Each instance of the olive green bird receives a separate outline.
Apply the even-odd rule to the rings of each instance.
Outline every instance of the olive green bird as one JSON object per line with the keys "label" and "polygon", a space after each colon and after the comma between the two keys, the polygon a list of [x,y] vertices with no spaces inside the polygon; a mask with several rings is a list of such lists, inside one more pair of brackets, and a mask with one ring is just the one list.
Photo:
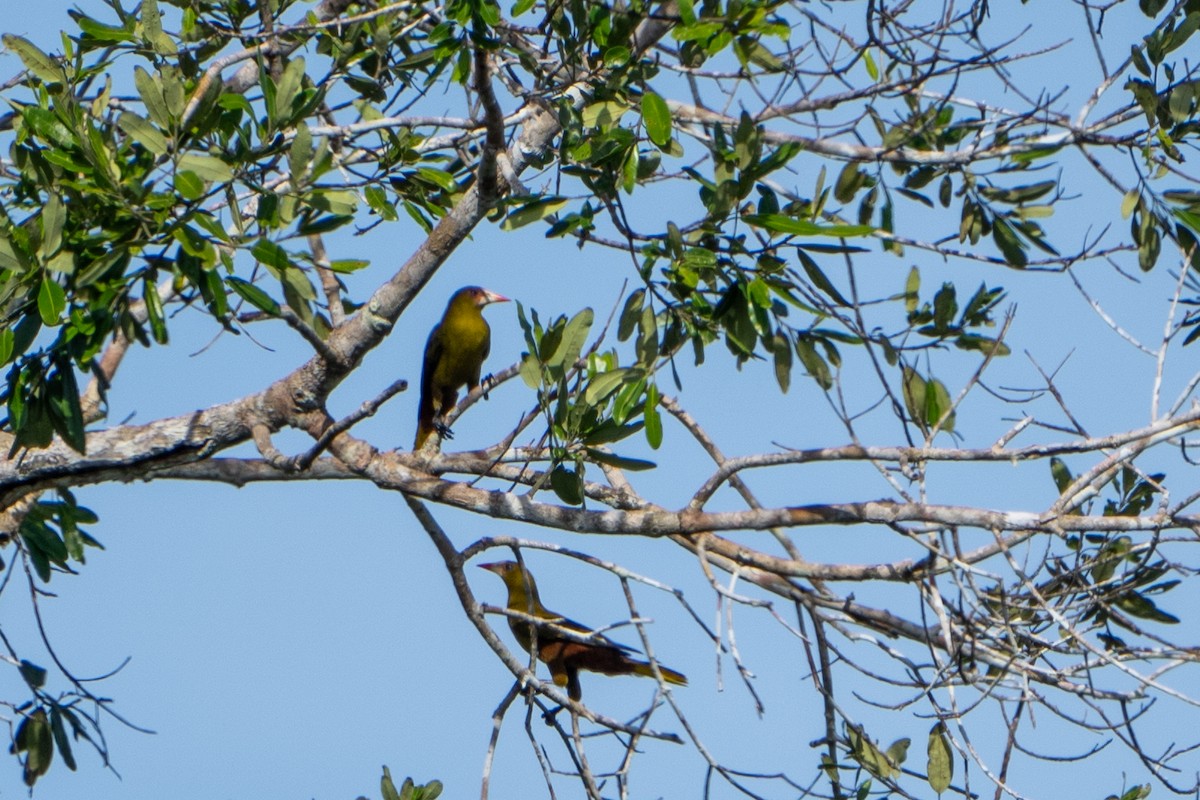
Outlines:
{"label": "olive green bird", "polygon": [[[633,675],[655,677],[651,664],[629,657],[636,651],[612,641],[581,624],[550,611],[541,603],[532,573],[515,562],[505,561],[479,565],[503,578],[508,591],[507,609],[522,612],[550,624],[541,625],[513,617],[508,618],[510,628],[519,645],[529,653],[537,637],[537,657],[549,667],[554,683],[560,687],[566,687],[570,698],[577,701],[582,698],[578,672],[584,670],[610,675]],[[658,669],[667,684],[687,685],[687,676],[659,664]],[[572,636],[555,628],[578,634]]]}
{"label": "olive green bird", "polygon": [[420,450],[435,430],[447,440],[452,434],[443,419],[456,406],[458,390],[465,385],[469,391],[479,386],[482,365],[490,350],[490,328],[482,313],[482,308],[491,303],[509,301],[506,297],[476,286],[470,286],[458,290],[451,298],[440,322],[431,332],[425,347],[420,389],[417,432],[413,449]]}

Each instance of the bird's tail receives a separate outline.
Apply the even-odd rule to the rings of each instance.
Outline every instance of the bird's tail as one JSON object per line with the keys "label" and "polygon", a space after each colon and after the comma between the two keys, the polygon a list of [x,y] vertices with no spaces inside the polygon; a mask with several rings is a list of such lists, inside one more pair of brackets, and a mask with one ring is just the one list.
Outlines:
{"label": "bird's tail", "polygon": [[[688,683],[686,676],[679,672],[671,669],[659,664],[658,668],[664,680],[668,683],[676,685],[687,685]],[[654,673],[653,669],[649,663],[641,662],[636,662],[633,669],[633,673],[641,676],[654,677]]]}
{"label": "bird's tail", "polygon": [[426,420],[423,415],[418,420],[417,432],[414,447],[414,451],[420,450],[434,431],[434,427],[432,423],[432,419]]}
{"label": "bird's tail", "polygon": [[418,405],[418,420],[414,451],[420,451],[435,429],[435,418],[436,414],[430,390],[423,385]]}

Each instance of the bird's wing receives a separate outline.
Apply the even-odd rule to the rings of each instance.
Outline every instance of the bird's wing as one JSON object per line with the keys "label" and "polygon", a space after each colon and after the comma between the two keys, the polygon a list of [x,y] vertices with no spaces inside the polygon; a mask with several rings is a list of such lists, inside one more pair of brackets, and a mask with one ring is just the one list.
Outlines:
{"label": "bird's wing", "polygon": [[[637,653],[638,651],[630,647],[612,641],[602,634],[598,634],[592,629],[571,619],[547,611],[546,621],[557,627],[578,635],[582,643],[611,647],[624,653]],[[552,634],[553,629],[549,629]]]}
{"label": "bird's wing", "polygon": [[432,392],[432,383],[435,370],[442,357],[444,348],[441,323],[431,332],[425,348],[421,382],[421,399],[433,403]]}

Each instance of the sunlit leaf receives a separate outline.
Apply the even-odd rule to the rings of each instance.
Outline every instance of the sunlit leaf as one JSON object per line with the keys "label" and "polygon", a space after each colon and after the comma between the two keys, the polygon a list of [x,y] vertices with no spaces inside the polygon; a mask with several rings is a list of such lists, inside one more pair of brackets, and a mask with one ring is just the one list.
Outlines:
{"label": "sunlit leaf", "polygon": [[671,116],[665,100],[655,92],[647,90],[642,96],[641,110],[648,137],[655,145],[664,146],[671,140],[672,125]]}
{"label": "sunlit leaf", "polygon": [[656,450],[661,446],[663,438],[663,427],[658,406],[659,398],[656,384],[648,383],[646,390],[646,397],[644,415],[646,439],[651,448]]}
{"label": "sunlit leaf", "polygon": [[229,285],[237,294],[256,308],[272,316],[278,316],[280,312],[280,306],[267,293],[254,284],[237,277],[231,276],[225,279]]}
{"label": "sunlit leaf", "polygon": [[742,217],[747,223],[777,233],[807,236],[827,236],[845,238],[869,235],[876,230],[872,225],[825,225],[780,214],[750,214]]}
{"label": "sunlit leaf", "polygon": [[927,769],[928,783],[935,793],[940,795],[948,789],[952,781],[954,764],[953,759],[953,753],[944,723],[939,721],[930,730],[927,742]]}
{"label": "sunlit leaf", "polygon": [[48,275],[42,279],[37,299],[38,310],[44,325],[53,326],[58,324],[67,304],[66,294],[62,286]]}

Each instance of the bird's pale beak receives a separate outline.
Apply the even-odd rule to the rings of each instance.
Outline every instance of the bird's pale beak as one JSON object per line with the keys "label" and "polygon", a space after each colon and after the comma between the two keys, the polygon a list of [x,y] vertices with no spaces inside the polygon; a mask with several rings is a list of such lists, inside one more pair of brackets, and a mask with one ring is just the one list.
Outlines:
{"label": "bird's pale beak", "polygon": [[501,570],[502,564],[498,562],[493,563],[488,563],[477,565],[482,569],[494,572],[494,573],[499,574]]}
{"label": "bird's pale beak", "polygon": [[509,302],[510,298],[504,296],[494,292],[485,289],[483,293],[485,298],[484,305],[492,303]]}

